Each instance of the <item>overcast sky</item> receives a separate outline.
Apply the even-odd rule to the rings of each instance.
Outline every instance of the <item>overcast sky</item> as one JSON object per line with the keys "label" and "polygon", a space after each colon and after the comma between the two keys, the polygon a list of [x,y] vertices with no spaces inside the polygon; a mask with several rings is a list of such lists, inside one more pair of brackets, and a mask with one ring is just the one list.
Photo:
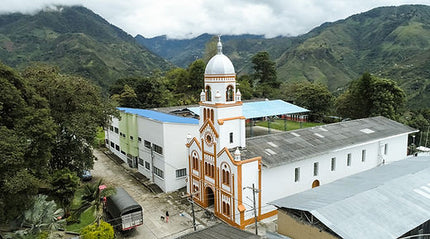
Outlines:
{"label": "overcast sky", "polygon": [[268,37],[303,34],[327,21],[331,22],[345,18],[351,15],[367,11],[378,6],[396,6],[406,4],[423,4],[430,5],[430,0],[299,0],[127,0],[123,1],[119,0],[7,0],[1,2],[0,13],[18,12],[33,13],[47,6],[58,4],[65,5],[83,5],[101,16],[111,23],[134,36],[140,34],[146,37],[152,37],[160,35],[166,35],[171,38],[188,38],[195,37],[203,33],[220,34],[230,34],[234,35],[247,33],[264,35]]}

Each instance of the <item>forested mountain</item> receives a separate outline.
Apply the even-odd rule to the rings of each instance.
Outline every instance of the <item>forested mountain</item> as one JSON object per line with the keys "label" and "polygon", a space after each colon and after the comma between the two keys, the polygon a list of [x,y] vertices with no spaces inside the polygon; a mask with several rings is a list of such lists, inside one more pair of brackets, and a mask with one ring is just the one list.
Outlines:
{"label": "forested mountain", "polygon": [[125,32],[109,23],[101,17],[86,8],[77,6],[75,7],[58,7],[54,9],[46,9],[34,15],[25,15],[19,13],[0,15],[0,61],[12,67],[23,68],[32,62],[42,62],[58,66],[62,72],[84,76],[106,89],[115,81],[121,77],[137,75],[148,75],[155,69],[166,70],[172,65],[162,58],[153,54],[136,42],[134,38]]}
{"label": "forested mountain", "polygon": [[[247,35],[230,39],[223,38],[223,50],[232,60],[238,73],[251,73],[251,57],[260,51],[268,51],[277,64],[278,78],[283,82],[305,80],[313,82],[321,82],[327,85],[332,92],[340,91],[353,79],[357,78],[366,71],[376,75],[394,80],[407,92],[408,106],[415,107],[430,106],[430,6],[420,5],[405,5],[397,7],[380,7],[367,12],[355,15],[333,23],[325,23],[306,34],[296,37],[280,37],[271,39],[257,38]],[[183,55],[176,53],[186,45],[186,52],[204,52],[204,44],[198,44],[200,37],[194,39],[177,41],[161,38],[157,38],[140,42],[156,53],[181,65],[185,65],[194,60],[187,55],[180,59]]]}

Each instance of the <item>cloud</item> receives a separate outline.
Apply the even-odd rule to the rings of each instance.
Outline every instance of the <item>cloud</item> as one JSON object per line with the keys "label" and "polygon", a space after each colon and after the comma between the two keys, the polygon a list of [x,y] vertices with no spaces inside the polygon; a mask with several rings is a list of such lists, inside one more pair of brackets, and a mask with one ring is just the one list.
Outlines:
{"label": "cloud", "polygon": [[130,0],[126,1],[100,0],[37,0],[33,1],[23,0],[8,1],[2,5],[1,13],[18,12],[30,14],[54,4],[59,5],[82,5],[90,9],[118,27],[133,35],[141,34],[146,37],[152,37],[160,35],[166,35],[172,38],[188,38],[197,36],[203,33],[222,34],[242,34],[246,33],[257,34],[262,34],[269,38],[280,35],[296,35],[303,34],[327,21],[336,21],[358,13],[366,11],[379,6],[395,6],[405,4],[429,4],[428,0],[363,0],[359,1],[349,0],[302,0],[298,1],[290,0],[234,0],[216,0],[212,1],[206,0],[165,0],[161,1],[147,0]]}

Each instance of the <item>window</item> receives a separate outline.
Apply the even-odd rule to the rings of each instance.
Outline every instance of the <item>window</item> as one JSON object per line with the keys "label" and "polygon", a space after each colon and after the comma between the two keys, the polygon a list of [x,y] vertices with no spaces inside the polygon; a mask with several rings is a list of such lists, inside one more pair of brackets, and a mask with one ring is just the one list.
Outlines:
{"label": "window", "polygon": [[115,144],[112,142],[110,142],[111,147],[114,148],[115,148]]}
{"label": "window", "polygon": [[180,169],[176,170],[176,178],[180,178],[181,177],[186,176],[186,168],[182,168],[184,169]]}
{"label": "window", "polygon": [[313,175],[315,176],[319,175],[318,174],[319,163],[317,162],[314,163]]}
{"label": "window", "polygon": [[146,161],[145,162],[145,168],[149,170],[150,170],[150,163]]}
{"label": "window", "polygon": [[351,166],[351,154],[350,152],[347,156],[347,166]]}
{"label": "window", "polygon": [[130,135],[130,137],[129,135],[131,141],[132,139],[133,141],[134,137]]}
{"label": "window", "polygon": [[224,169],[222,171],[222,183],[228,186],[230,185],[230,172],[228,170]]}
{"label": "window", "polygon": [[210,164],[206,162],[205,163],[205,175],[210,176],[208,177],[214,178],[214,165]]}
{"label": "window", "polygon": [[116,150],[119,151],[120,149],[119,145],[115,145]]}
{"label": "window", "polygon": [[336,158],[334,157],[332,158],[331,159],[331,171],[335,171],[336,165]]}
{"label": "window", "polygon": [[139,164],[143,166],[144,166],[144,162],[142,158],[139,158]]}
{"label": "window", "polygon": [[199,160],[198,155],[196,151],[193,151],[192,154],[192,167],[194,170],[198,170],[199,168]]}
{"label": "window", "polygon": [[197,185],[193,185],[193,195],[198,198],[199,196],[199,192],[198,194],[199,190],[199,187]]}
{"label": "window", "polygon": [[116,126],[114,129],[115,133],[117,133],[118,135],[119,130]]}
{"label": "window", "polygon": [[149,149],[151,149],[151,143],[148,141],[144,140],[144,146]]}
{"label": "window", "polygon": [[362,162],[365,162],[366,156],[366,150],[362,150],[362,157],[361,158]]}
{"label": "window", "polygon": [[125,152],[121,150],[121,152],[124,156],[125,155],[127,154]]}
{"label": "window", "polygon": [[233,101],[234,97],[234,91],[233,86],[229,85],[227,88],[226,93],[226,101]]}
{"label": "window", "polygon": [[230,135],[230,143],[233,143],[233,132],[230,132],[229,137]]}
{"label": "window", "polygon": [[156,168],[158,167],[153,166],[153,170],[155,175],[159,176],[160,178],[164,178],[164,172],[160,169]]}
{"label": "window", "polygon": [[230,204],[226,202],[223,201],[222,204],[222,211],[224,215],[229,216],[230,216]]}
{"label": "window", "polygon": [[125,137],[127,136],[123,133],[121,132],[120,132],[120,136]]}
{"label": "window", "polygon": [[138,142],[141,142],[142,140],[139,136],[138,138]]}
{"label": "window", "polygon": [[384,155],[387,155],[388,149],[388,144],[385,144],[384,147]]}
{"label": "window", "polygon": [[114,131],[114,130],[113,126],[110,126],[110,131]]}
{"label": "window", "polygon": [[208,86],[206,86],[206,101],[211,101],[211,88],[208,84]]}
{"label": "window", "polygon": [[298,167],[299,168],[295,168],[295,182],[298,182],[300,179],[300,168]]}
{"label": "window", "polygon": [[162,147],[158,146],[159,145],[154,144],[154,151],[160,154],[164,154],[163,153]]}
{"label": "window", "polygon": [[110,140],[106,139],[105,140],[106,145],[109,145],[109,141]]}

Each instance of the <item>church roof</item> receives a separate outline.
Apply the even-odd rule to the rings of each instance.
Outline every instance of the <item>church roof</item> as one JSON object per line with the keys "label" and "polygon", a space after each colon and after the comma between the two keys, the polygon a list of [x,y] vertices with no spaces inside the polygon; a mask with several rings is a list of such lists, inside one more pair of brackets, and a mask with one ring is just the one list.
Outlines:
{"label": "church roof", "polygon": [[242,155],[242,159],[253,158],[253,157],[262,156],[263,165],[267,167],[274,167],[282,165],[286,163],[298,161],[312,157],[325,154],[332,151],[355,146],[358,144],[365,143],[393,136],[412,133],[418,131],[410,127],[384,117],[378,116],[379,117],[368,118],[330,124],[314,127],[301,129],[279,133],[248,138],[246,142],[246,147],[241,151]]}
{"label": "church roof", "polygon": [[[308,112],[308,110],[290,103],[286,102],[282,100],[264,100],[262,101],[248,102],[244,102],[242,107],[243,115],[246,119],[258,118],[272,116],[288,114],[294,114]],[[201,114],[200,113],[200,107],[189,107],[188,109],[197,115]]]}
{"label": "church roof", "polygon": [[220,39],[217,44],[217,54],[210,59],[205,69],[205,75],[235,75],[235,72],[234,67],[232,63],[229,58],[222,53],[222,45]]}
{"label": "church roof", "polygon": [[270,203],[280,208],[292,209],[310,212],[321,222],[342,238],[397,238],[429,220],[430,210],[430,190],[429,186],[430,178],[430,157],[413,157],[398,161],[343,178],[328,184],[286,197],[282,198]]}
{"label": "church roof", "polygon": [[134,114],[140,116],[151,119],[161,122],[170,123],[178,123],[193,124],[197,124],[199,123],[198,119],[178,116],[164,113],[151,110],[132,108],[129,108],[119,107],[117,109],[126,113]]}

